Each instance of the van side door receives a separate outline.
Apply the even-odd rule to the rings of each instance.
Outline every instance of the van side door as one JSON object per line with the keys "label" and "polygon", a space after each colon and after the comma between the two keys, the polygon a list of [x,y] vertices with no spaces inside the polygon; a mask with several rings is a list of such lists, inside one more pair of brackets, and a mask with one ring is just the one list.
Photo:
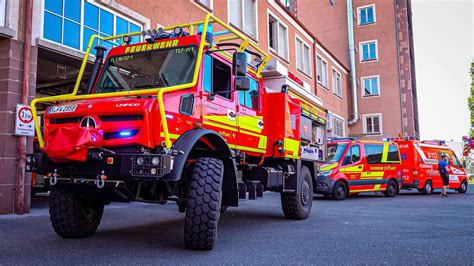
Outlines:
{"label": "van side door", "polygon": [[384,180],[385,171],[384,170],[384,163],[381,161],[383,160],[384,146],[383,144],[371,143],[365,143],[364,146],[364,151],[366,162],[367,162],[364,166],[364,170],[361,176],[361,180],[364,180],[367,185],[365,188],[374,191],[381,191],[385,189],[386,185],[386,180]]}
{"label": "van side door", "polygon": [[361,176],[363,168],[364,168],[361,161],[361,149],[360,144],[352,144],[347,151],[344,157],[342,158],[341,167],[339,171],[344,174],[349,185],[349,191],[356,190],[360,188],[363,184],[361,182]]}

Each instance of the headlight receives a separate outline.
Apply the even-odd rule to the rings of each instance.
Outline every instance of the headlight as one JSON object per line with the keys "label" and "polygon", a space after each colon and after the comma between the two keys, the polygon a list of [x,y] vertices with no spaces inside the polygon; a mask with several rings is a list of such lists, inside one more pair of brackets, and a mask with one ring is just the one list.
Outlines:
{"label": "headlight", "polygon": [[153,157],[151,161],[152,165],[157,166],[158,165],[160,161],[158,157]]}
{"label": "headlight", "polygon": [[138,157],[136,160],[137,165],[141,165],[140,166],[144,164],[144,158],[142,157]]}
{"label": "headlight", "polygon": [[157,169],[155,168],[151,168],[150,171],[151,176],[152,175],[156,175],[157,171]]}
{"label": "headlight", "polygon": [[320,176],[327,176],[331,175],[332,171],[333,170],[328,170],[330,171],[323,171],[318,174]]}

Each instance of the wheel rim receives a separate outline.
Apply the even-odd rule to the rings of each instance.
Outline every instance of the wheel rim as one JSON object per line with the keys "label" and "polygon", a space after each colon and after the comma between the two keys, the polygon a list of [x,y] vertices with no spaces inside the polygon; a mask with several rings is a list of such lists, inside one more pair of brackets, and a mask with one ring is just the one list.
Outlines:
{"label": "wheel rim", "polygon": [[429,183],[426,184],[426,189],[427,193],[431,193],[431,184]]}
{"label": "wheel rim", "polygon": [[394,194],[395,190],[395,188],[394,184],[390,184],[389,188],[388,191],[389,189],[389,194]]}
{"label": "wheel rim", "polygon": [[90,204],[85,203],[84,205],[83,203],[82,210],[83,215],[86,219],[90,220],[94,219],[96,212],[95,208]]}
{"label": "wheel rim", "polygon": [[305,206],[306,206],[310,200],[310,187],[307,181],[305,180],[303,180],[301,187],[301,201],[304,207]]}
{"label": "wheel rim", "polygon": [[343,186],[339,186],[337,189],[337,193],[339,197],[344,197],[345,193],[345,190]]}
{"label": "wheel rim", "polygon": [[464,182],[463,181],[461,185],[461,189],[463,192],[466,188],[466,183]]}

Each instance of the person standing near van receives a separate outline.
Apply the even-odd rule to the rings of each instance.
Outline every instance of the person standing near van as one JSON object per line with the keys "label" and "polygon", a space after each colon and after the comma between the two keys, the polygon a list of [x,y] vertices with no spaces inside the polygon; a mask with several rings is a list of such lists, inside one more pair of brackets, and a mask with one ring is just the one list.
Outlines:
{"label": "person standing near van", "polygon": [[449,157],[445,154],[443,154],[438,164],[438,170],[442,179],[443,183],[443,185],[441,197],[448,197],[447,192],[447,188],[449,184],[449,163],[447,162],[448,158]]}

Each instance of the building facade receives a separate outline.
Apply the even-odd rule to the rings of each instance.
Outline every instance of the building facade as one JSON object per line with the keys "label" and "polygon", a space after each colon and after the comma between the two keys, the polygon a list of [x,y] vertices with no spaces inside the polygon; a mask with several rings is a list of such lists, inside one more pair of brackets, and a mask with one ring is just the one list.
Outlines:
{"label": "building facade", "polygon": [[[89,38],[93,34],[107,36],[202,20],[206,14],[210,12],[250,38],[273,57],[263,73],[266,90],[279,90],[286,84],[294,94],[308,99],[319,107],[321,119],[313,134],[318,143],[324,144],[327,137],[346,137],[351,135],[379,139],[396,135],[401,132],[408,132],[408,125],[417,125],[416,92],[414,73],[413,49],[409,1],[396,0],[396,12],[391,12],[395,7],[393,2],[377,0],[372,1],[354,0],[353,7],[355,16],[362,24],[354,24],[354,34],[358,49],[356,66],[358,90],[359,122],[348,126],[353,114],[351,76],[348,48],[347,6],[345,0],[312,1],[308,0],[144,0],[0,0],[0,106],[0,117],[5,122],[0,125],[0,171],[5,174],[0,176],[0,213],[28,212],[31,180],[27,174],[25,179],[17,178],[22,171],[18,155],[25,152],[19,149],[19,138],[13,134],[16,104],[21,101],[23,94],[23,81],[28,80],[28,103],[35,97],[62,94],[72,91]],[[91,59],[79,88],[84,93],[92,65]],[[23,75],[24,61],[29,62],[29,74],[26,80]],[[28,139],[27,152],[32,152],[33,140]],[[95,43],[110,48],[110,42]],[[372,12],[363,8],[371,5],[375,7]],[[38,110],[45,110],[45,106],[39,105]],[[20,198],[25,204],[19,207]],[[27,46],[31,53],[24,53]]]}
{"label": "building facade", "polygon": [[[419,130],[413,38],[411,15],[411,0],[405,0],[335,0],[323,1],[297,0],[292,9],[297,17],[346,65],[350,65],[348,32],[352,30],[354,36],[355,56],[355,70],[351,69],[356,75],[358,114],[359,122],[351,126],[348,135],[360,138],[375,139],[397,136],[401,134],[419,138]],[[352,19],[351,25],[347,22]]]}

